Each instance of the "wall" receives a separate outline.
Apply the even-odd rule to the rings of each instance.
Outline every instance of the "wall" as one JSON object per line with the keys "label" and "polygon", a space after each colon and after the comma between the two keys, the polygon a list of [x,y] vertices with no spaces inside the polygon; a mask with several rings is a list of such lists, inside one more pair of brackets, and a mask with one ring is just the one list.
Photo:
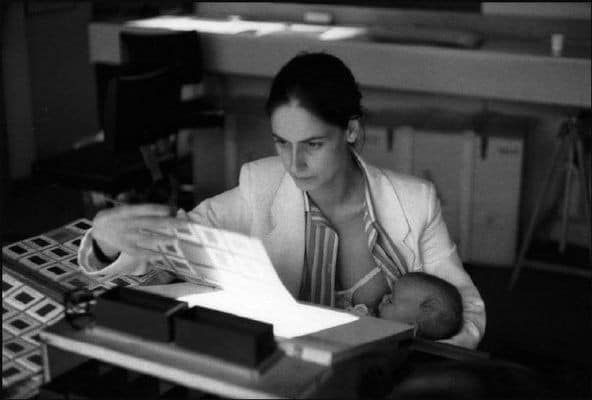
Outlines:
{"label": "wall", "polygon": [[91,2],[54,2],[44,3],[12,1],[5,6],[2,49],[3,75],[9,164],[9,175],[13,180],[30,177],[33,160],[50,156],[67,148],[82,137],[95,134],[98,128],[93,70],[89,62],[87,26],[91,15]]}
{"label": "wall", "polygon": [[[3,75],[4,67],[2,62],[0,62],[0,227],[6,222],[6,210],[7,198],[10,182],[8,170],[9,166],[8,157],[8,137],[6,133],[6,121],[4,85],[2,77]],[[4,17],[8,7],[3,4],[0,7],[0,33],[3,33],[3,29],[6,23]],[[0,60],[3,60],[4,56],[0,56]]]}
{"label": "wall", "polygon": [[26,21],[23,2],[9,2],[3,6],[4,12],[2,18],[2,70],[3,92],[5,102],[6,138],[8,162],[6,163],[12,178],[21,178],[30,174],[30,165],[34,158],[36,153],[33,131],[28,49],[26,35]]}

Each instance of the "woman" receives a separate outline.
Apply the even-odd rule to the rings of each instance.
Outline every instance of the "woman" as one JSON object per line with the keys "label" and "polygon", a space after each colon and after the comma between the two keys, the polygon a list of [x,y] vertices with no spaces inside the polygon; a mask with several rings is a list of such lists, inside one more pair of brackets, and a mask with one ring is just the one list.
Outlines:
{"label": "woman", "polygon": [[[485,310],[480,295],[463,267],[447,231],[433,185],[425,181],[374,167],[365,163],[353,148],[362,136],[362,119],[361,95],[351,71],[336,57],[321,53],[299,55],[286,64],[274,78],[266,106],[278,155],[246,164],[241,169],[238,187],[204,201],[188,214],[180,212],[181,216],[198,223],[235,231],[261,238],[280,277],[287,288],[299,300],[343,308],[375,312],[382,298],[391,291],[394,282],[405,272],[422,271],[437,276],[457,286],[463,298],[464,324],[460,333],[448,341],[466,347],[476,347],[485,330]],[[164,238],[147,235],[142,228],[163,229],[174,227],[179,221],[167,216],[167,208],[153,205],[123,207],[99,212],[81,247],[79,259],[83,267],[97,269],[117,258],[110,268],[130,273],[130,268],[155,255],[148,249]]]}

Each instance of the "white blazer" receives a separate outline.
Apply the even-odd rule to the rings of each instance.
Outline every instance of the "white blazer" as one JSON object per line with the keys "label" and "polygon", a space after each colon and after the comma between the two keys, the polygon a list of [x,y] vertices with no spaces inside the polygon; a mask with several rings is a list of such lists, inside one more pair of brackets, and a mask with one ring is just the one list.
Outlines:
{"label": "white blazer", "polygon": [[[377,219],[402,254],[411,271],[423,271],[437,276],[455,285],[459,290],[463,299],[464,311],[464,325],[460,333],[446,342],[472,348],[477,346],[485,330],[486,317],[484,304],[478,291],[463,267],[454,243],[450,239],[447,229],[442,217],[440,204],[433,185],[424,180],[371,166],[360,159],[360,163],[367,176]],[[296,297],[298,293],[304,266],[305,236],[304,196],[284,168],[279,157],[269,157],[246,164],[240,169],[239,186],[202,202],[187,215],[190,220],[202,224],[244,233],[261,239],[279,276],[289,291]]]}

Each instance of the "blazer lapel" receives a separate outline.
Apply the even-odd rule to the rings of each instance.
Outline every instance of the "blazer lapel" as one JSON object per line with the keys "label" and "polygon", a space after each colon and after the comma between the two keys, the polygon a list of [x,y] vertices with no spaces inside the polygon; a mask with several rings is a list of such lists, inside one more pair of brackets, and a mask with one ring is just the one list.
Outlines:
{"label": "blazer lapel", "polygon": [[414,267],[416,260],[416,255],[410,242],[411,238],[409,234],[411,230],[408,219],[402,207],[400,199],[396,189],[391,182],[382,171],[372,166],[365,163],[362,159],[358,157],[361,165],[366,171],[366,175],[368,179],[374,207],[376,218],[405,259],[409,272]]}
{"label": "blazer lapel", "polygon": [[297,297],[300,287],[304,259],[305,225],[303,194],[288,174],[285,174],[273,200],[270,210],[270,217],[271,225],[269,233],[263,235],[263,243],[278,274],[283,283],[293,296]]}

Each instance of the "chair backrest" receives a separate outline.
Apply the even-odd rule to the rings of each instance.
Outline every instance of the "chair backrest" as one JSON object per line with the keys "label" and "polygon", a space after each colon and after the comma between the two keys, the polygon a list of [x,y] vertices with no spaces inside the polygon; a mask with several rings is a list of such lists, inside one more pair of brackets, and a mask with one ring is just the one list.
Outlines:
{"label": "chair backrest", "polygon": [[167,137],[176,133],[179,104],[179,96],[180,84],[177,76],[166,67],[158,70],[138,75],[125,75],[112,78],[108,83],[104,110],[104,120],[105,142],[114,152],[120,153],[136,149],[145,144],[152,143],[161,138]]}
{"label": "chair backrest", "polygon": [[199,34],[195,31],[173,31],[154,33],[120,32],[120,39],[122,58],[122,62],[138,72],[150,71],[160,67],[168,67],[174,70],[179,74],[182,84],[200,83],[203,77],[202,52]]}

